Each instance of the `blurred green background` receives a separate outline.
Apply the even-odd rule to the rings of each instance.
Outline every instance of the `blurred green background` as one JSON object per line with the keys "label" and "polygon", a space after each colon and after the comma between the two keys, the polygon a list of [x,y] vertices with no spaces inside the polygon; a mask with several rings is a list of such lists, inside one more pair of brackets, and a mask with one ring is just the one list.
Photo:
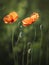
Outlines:
{"label": "blurred green background", "polygon": [[[0,65],[49,65],[49,0],[0,0]],[[22,24],[22,22],[21,21],[25,18],[31,15],[33,12],[38,12],[40,16],[39,20],[27,27],[23,27]],[[3,21],[3,17],[9,13],[13,11],[16,11],[18,13],[19,17],[17,21],[15,23],[11,24],[5,24]],[[12,44],[13,42],[13,46]]]}

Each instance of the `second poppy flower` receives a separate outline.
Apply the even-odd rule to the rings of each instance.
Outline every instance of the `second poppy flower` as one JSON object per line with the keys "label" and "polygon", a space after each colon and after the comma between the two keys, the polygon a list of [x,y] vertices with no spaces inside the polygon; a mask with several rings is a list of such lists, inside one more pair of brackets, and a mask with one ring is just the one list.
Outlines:
{"label": "second poppy flower", "polygon": [[27,26],[33,23],[37,20],[38,20],[39,16],[39,14],[35,12],[31,15],[31,16],[24,19],[22,21],[23,26]]}

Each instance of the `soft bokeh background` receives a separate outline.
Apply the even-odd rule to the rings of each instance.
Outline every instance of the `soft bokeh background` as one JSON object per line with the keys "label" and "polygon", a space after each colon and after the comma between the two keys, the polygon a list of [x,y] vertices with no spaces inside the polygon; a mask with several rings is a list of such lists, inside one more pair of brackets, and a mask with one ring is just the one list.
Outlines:
{"label": "soft bokeh background", "polygon": [[[49,0],[0,0],[0,65],[14,65],[14,61],[15,63],[15,65],[49,65]],[[21,22],[22,20],[23,19],[31,15],[33,12],[38,12],[40,16],[39,20],[27,27],[23,27]],[[3,21],[3,17],[9,13],[13,11],[16,11],[18,13],[19,17],[19,19],[14,23],[10,25],[11,24],[5,24]],[[12,34],[13,36],[13,48],[12,45]],[[14,57],[13,55],[14,52]]]}

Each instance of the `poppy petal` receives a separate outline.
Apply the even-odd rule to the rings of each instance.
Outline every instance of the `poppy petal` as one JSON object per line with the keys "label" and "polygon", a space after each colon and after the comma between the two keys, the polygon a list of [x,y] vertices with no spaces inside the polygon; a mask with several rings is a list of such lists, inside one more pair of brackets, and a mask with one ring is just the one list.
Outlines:
{"label": "poppy petal", "polygon": [[10,13],[3,18],[4,23],[7,23],[5,24],[10,23],[11,23],[15,22],[18,18],[18,14],[16,12],[12,12]]}

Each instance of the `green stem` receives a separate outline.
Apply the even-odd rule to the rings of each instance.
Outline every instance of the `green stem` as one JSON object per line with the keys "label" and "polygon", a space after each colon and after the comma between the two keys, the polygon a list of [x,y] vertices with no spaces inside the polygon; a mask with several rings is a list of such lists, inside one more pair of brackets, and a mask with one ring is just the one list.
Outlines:
{"label": "green stem", "polygon": [[40,49],[39,60],[39,65],[41,64],[41,51],[42,39],[43,35],[42,26],[42,24],[40,28],[41,30],[41,34],[40,45]]}
{"label": "green stem", "polygon": [[22,65],[24,65],[24,43],[23,45],[23,50],[22,61]]}
{"label": "green stem", "polygon": [[[33,50],[32,46],[33,44],[30,45],[31,51],[31,65],[32,65],[33,61],[33,57],[32,59],[33,54]],[[33,24],[34,28],[34,33],[35,31],[33,43],[35,42],[37,33],[36,32],[36,28]]]}
{"label": "green stem", "polygon": [[28,56],[29,58],[28,51],[28,44],[27,47],[27,65],[28,65],[28,61],[29,59]]}
{"label": "green stem", "polygon": [[25,44],[23,42],[23,49],[22,60],[22,65],[24,65],[24,57],[25,49],[25,45],[24,47]]}
{"label": "green stem", "polygon": [[27,52],[27,64],[28,65],[29,65],[29,61],[28,60],[29,60],[29,56]]}
{"label": "green stem", "polygon": [[31,47],[31,65],[32,65],[32,50],[33,52],[32,47],[32,43],[30,47]]}
{"label": "green stem", "polygon": [[47,57],[46,55],[47,61],[47,65],[48,65],[48,44],[47,47]]}
{"label": "green stem", "polygon": [[16,65],[15,62],[15,55],[14,50],[13,41],[14,33],[12,29],[12,49],[14,61],[14,65]]}

